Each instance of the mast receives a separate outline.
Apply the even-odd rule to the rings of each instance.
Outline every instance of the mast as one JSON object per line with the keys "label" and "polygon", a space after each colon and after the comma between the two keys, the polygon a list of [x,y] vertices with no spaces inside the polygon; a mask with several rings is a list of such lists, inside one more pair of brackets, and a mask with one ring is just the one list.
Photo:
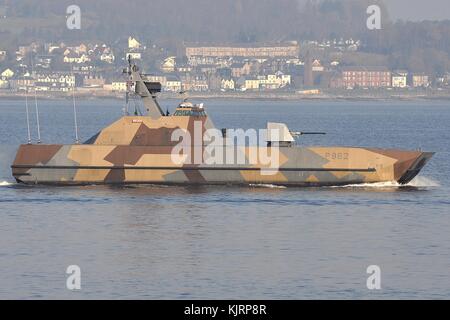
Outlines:
{"label": "mast", "polygon": [[25,99],[26,113],[27,131],[28,144],[31,144],[32,142],[31,137],[30,120],[29,113],[28,94],[28,87],[26,77],[25,69],[24,67],[22,71],[23,73],[23,82],[25,89]]}
{"label": "mast", "polygon": [[[35,82],[34,89],[34,95],[35,105],[36,119],[37,129],[38,139],[37,143],[40,144],[41,142],[40,125],[39,116],[39,112],[37,98],[37,91],[36,84]],[[34,68],[34,56],[31,57],[32,73],[35,77],[36,75]]]}
{"label": "mast", "polygon": [[129,56],[129,66],[128,73],[131,81],[135,82],[135,93],[141,97],[148,114],[152,119],[157,119],[165,115],[161,108],[156,99],[156,93],[160,92],[160,88],[151,88],[152,83],[144,81],[141,75],[137,66],[131,63],[131,59]]}
{"label": "mast", "polygon": [[28,140],[28,144],[31,144],[31,132],[30,128],[29,113],[28,98],[28,94],[27,90],[28,90],[27,86],[25,86],[25,90],[26,90],[25,94],[26,110],[26,118],[27,126]]}
{"label": "mast", "polygon": [[129,114],[129,97],[130,89],[130,85],[129,81],[127,81],[126,88],[125,98],[125,102],[124,115],[128,116]]}
{"label": "mast", "polygon": [[79,144],[78,127],[77,117],[77,113],[75,97],[75,86],[76,82],[73,70],[73,64],[71,67],[71,76],[73,79],[74,80],[72,88],[72,94],[73,108],[74,118],[75,136],[75,140],[76,144]]}

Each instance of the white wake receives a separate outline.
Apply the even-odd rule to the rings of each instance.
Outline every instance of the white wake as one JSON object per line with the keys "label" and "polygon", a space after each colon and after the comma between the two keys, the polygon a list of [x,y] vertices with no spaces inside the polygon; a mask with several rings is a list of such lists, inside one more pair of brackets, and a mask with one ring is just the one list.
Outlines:
{"label": "white wake", "polygon": [[284,189],[288,187],[284,186],[269,184],[250,184],[250,187],[259,188],[265,188],[280,189]]}
{"label": "white wake", "polygon": [[356,184],[351,184],[339,186],[331,186],[331,188],[395,188],[403,186],[395,181],[390,181],[388,182],[366,183]]}
{"label": "white wake", "polygon": [[374,183],[352,184],[341,186],[336,186],[332,188],[390,188],[411,187],[415,187],[419,188],[424,187],[439,187],[440,185],[439,183],[429,178],[421,176],[418,176],[409,183],[405,185],[400,184],[396,181],[382,182]]}
{"label": "white wake", "polygon": [[439,182],[423,176],[418,176],[412,180],[407,186],[420,187],[440,187],[440,186]]}
{"label": "white wake", "polygon": [[13,183],[5,181],[1,181],[0,183],[0,187],[13,185]]}

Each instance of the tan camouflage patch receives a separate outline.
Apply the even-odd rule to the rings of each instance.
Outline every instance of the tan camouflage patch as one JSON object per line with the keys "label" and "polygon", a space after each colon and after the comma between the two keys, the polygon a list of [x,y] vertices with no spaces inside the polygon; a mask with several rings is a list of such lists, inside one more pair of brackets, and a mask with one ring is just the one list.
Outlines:
{"label": "tan camouflage patch", "polygon": [[310,175],[306,180],[306,182],[312,183],[316,183],[320,181],[319,180],[315,175]]}
{"label": "tan camouflage patch", "polygon": [[129,169],[125,170],[125,181],[132,182],[149,182],[154,183],[161,182],[165,182],[166,180],[165,176],[166,176],[175,172],[177,170],[134,170]]}
{"label": "tan camouflage patch", "polygon": [[114,164],[104,159],[116,148],[113,146],[106,146],[84,145],[73,145],[70,149],[67,158],[77,163],[81,166],[91,166],[89,165],[98,166],[110,166]]}
{"label": "tan camouflage patch", "polygon": [[288,182],[288,180],[285,175],[280,172],[275,173],[277,174],[269,175],[262,175],[260,170],[241,170],[240,172],[245,182],[249,183],[253,183],[257,184],[262,183],[284,183]]}
{"label": "tan camouflage patch", "polygon": [[74,178],[74,181],[78,181],[89,182],[93,183],[96,182],[101,182],[105,180],[107,176],[110,172],[110,169],[78,169],[76,174]]}

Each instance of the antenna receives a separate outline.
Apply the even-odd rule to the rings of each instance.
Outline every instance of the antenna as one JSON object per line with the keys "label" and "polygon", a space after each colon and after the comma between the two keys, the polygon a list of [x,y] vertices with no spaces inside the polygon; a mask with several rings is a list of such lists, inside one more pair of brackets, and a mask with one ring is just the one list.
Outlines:
{"label": "antenna", "polygon": [[129,115],[129,101],[130,97],[132,80],[131,79],[131,67],[132,69],[131,55],[128,55],[127,57],[128,67],[124,69],[123,70],[123,74],[126,74],[127,76],[126,86],[125,99],[125,106],[123,109],[124,115],[127,116]]}
{"label": "antenna", "polygon": [[[37,93],[36,84],[35,82],[34,89],[34,95],[35,105],[36,117],[37,127],[38,139],[37,143],[40,144],[41,142],[40,125],[39,116],[39,112],[37,100]],[[31,57],[32,72],[35,76],[36,74],[34,68],[34,56]]]}
{"label": "antenna", "polygon": [[128,78],[126,84],[125,102],[125,115],[128,116],[129,114],[129,103],[131,88],[131,82]]}
{"label": "antenna", "polygon": [[28,98],[28,94],[27,90],[28,90],[27,86],[25,86],[25,93],[26,111],[26,116],[27,126],[28,140],[28,144],[31,144],[31,133],[30,128],[29,113]]}
{"label": "antenna", "polygon": [[37,125],[38,139],[37,143],[40,144],[41,142],[40,126],[39,115],[39,111],[38,107],[37,98],[36,88],[35,86],[34,91],[35,106],[36,114],[36,119]]}
{"label": "antenna", "polygon": [[125,104],[124,113],[127,117],[129,114],[129,110],[128,112],[129,106],[129,94],[128,89],[127,87],[127,91],[125,95]]}
{"label": "antenna", "polygon": [[75,79],[73,71],[73,64],[71,67],[71,75],[74,81],[72,87],[72,92],[73,108],[74,118],[75,134],[75,138],[76,144],[79,144],[78,128],[77,117],[77,112],[75,98]]}
{"label": "antenna", "polygon": [[187,91],[188,90],[182,90],[179,92],[179,96],[180,94],[183,100],[183,102],[187,102],[189,99],[189,95]]}
{"label": "antenna", "polygon": [[28,144],[31,144],[31,134],[30,127],[29,114],[28,95],[28,89],[27,82],[25,78],[25,67],[23,67],[23,71],[22,69],[23,74],[25,89],[25,97],[26,115],[27,128],[28,140]]}

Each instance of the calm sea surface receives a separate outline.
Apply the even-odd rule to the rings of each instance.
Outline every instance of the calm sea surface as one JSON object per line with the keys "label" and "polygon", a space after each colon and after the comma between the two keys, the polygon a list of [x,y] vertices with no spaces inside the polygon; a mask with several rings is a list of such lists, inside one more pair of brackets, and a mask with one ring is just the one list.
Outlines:
{"label": "calm sea surface", "polygon": [[[264,128],[267,121],[284,122],[293,130],[328,132],[327,136],[304,136],[300,143],[307,145],[342,145],[388,147],[436,151],[436,155],[411,186],[400,188],[392,184],[330,188],[303,188],[281,189],[268,186],[250,187],[170,187],[158,186],[118,187],[97,186],[79,187],[25,187],[14,184],[9,168],[18,144],[26,142],[25,102],[2,100],[0,104],[0,299],[22,298],[53,299],[103,298],[124,299],[222,299],[232,298],[279,299],[336,298],[341,299],[450,298],[450,102],[341,102],[207,101],[207,110],[218,128]],[[42,140],[46,143],[72,143],[74,139],[72,101],[39,101]],[[121,115],[123,102],[119,101],[78,101],[79,135],[85,140]],[[66,289],[66,268],[70,265],[81,266],[82,291],[72,292]],[[368,291],[366,267],[377,264],[381,269],[381,291]],[[163,105],[173,111],[176,101],[164,101]],[[36,136],[35,112],[31,115],[34,140]],[[34,102],[30,100],[30,109],[34,109]]]}

